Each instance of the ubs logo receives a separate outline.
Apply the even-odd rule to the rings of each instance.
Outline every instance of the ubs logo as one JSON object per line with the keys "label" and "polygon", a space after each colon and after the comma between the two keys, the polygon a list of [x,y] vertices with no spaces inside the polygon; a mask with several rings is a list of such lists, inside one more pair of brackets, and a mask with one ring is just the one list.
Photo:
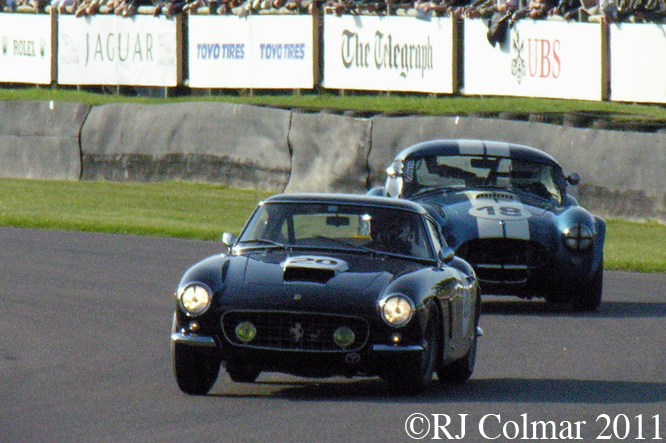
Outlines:
{"label": "ubs logo", "polygon": [[511,72],[516,79],[519,85],[527,73],[526,63],[523,56],[524,46],[524,41],[520,39],[519,33],[517,30],[512,37],[512,44],[511,42],[512,51],[517,55],[512,59],[511,68]]}
{"label": "ubs logo", "polygon": [[511,72],[519,84],[527,77],[538,79],[558,79],[562,71],[562,49],[560,39],[544,38],[533,38],[521,39],[518,31],[516,30],[511,39],[511,50],[513,54],[511,65]]}

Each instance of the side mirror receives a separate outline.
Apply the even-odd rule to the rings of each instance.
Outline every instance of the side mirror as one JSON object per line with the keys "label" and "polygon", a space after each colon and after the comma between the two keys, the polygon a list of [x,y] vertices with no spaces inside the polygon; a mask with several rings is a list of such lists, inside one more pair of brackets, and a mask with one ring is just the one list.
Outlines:
{"label": "side mirror", "polygon": [[451,247],[448,247],[441,249],[439,253],[439,258],[441,263],[447,264],[451,262],[455,256],[455,252]]}
{"label": "side mirror", "polygon": [[575,186],[577,186],[580,182],[580,177],[578,173],[570,173],[566,178],[567,182],[572,185]]}
{"label": "side mirror", "polygon": [[227,248],[231,248],[232,245],[236,242],[236,238],[234,234],[226,232],[222,234],[222,242]]}

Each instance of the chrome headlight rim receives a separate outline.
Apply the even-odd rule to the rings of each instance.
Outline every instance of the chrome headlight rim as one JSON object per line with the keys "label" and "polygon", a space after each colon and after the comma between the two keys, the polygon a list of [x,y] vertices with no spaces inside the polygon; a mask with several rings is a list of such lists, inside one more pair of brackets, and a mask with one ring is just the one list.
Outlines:
{"label": "chrome headlight rim", "polygon": [[591,247],[597,231],[594,228],[582,223],[577,223],[563,231],[564,242],[567,248],[573,251],[582,252],[587,250]]}
{"label": "chrome headlight rim", "polygon": [[206,284],[199,282],[191,282],[183,287],[178,293],[178,301],[180,309],[189,317],[198,317],[207,312],[211,304],[212,298],[212,290]]}
{"label": "chrome headlight rim", "polygon": [[[379,303],[380,315],[385,323],[392,327],[399,328],[403,327],[409,324],[411,320],[414,316],[415,308],[414,302],[407,296],[401,293],[391,293],[382,298]],[[395,311],[397,307],[398,312]]]}

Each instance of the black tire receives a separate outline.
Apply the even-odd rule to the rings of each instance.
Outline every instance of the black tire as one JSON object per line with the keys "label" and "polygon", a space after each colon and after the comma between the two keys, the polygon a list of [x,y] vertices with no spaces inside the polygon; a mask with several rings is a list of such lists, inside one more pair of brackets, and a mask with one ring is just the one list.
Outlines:
{"label": "black tire", "polygon": [[214,385],[218,377],[220,369],[221,363],[220,359],[193,347],[175,343],[172,346],[173,368],[175,377],[178,385],[181,391],[189,395],[206,395]]}
{"label": "black tire", "polygon": [[573,310],[579,312],[590,312],[595,310],[600,306],[603,292],[603,260],[602,264],[592,279],[589,284],[578,290],[572,295],[571,304]]}
{"label": "black tire", "polygon": [[[214,385],[218,377],[222,360],[199,349],[189,346],[172,342],[171,346],[173,370],[177,384],[181,391],[189,395],[206,395]],[[174,315],[172,327],[172,333],[176,331],[177,327],[176,316]]]}
{"label": "black tire", "polygon": [[462,358],[455,360],[451,363],[440,367],[437,371],[438,380],[442,383],[447,384],[460,384],[464,383],[470,378],[473,373],[475,366],[477,352],[478,338],[478,326],[480,314],[480,301],[477,297],[477,304],[474,311],[475,312],[473,337],[468,352]]}
{"label": "black tire", "polygon": [[441,338],[442,331],[439,311],[436,306],[432,306],[431,312],[424,335],[424,349],[419,360],[398,368],[393,368],[384,376],[397,393],[413,395],[423,392],[432,380],[437,364],[437,359],[441,352]]}
{"label": "black tire", "polygon": [[239,364],[231,363],[227,363],[226,370],[231,380],[235,382],[244,383],[253,383],[257,379],[261,372],[261,370],[257,368]]}

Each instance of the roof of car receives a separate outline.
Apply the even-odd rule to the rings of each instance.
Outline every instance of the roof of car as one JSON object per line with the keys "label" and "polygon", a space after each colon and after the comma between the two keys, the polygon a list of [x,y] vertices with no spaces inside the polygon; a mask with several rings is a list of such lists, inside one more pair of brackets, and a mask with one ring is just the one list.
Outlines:
{"label": "roof of car", "polygon": [[316,193],[295,193],[293,194],[282,194],[274,195],[266,199],[261,203],[313,203],[336,204],[366,205],[377,206],[392,209],[407,210],[427,215],[427,211],[419,204],[408,200],[385,197],[356,194]]}
{"label": "roof of car", "polygon": [[399,153],[395,158],[404,160],[409,157],[420,157],[434,155],[485,155],[524,159],[525,160],[559,166],[555,159],[548,154],[538,149],[522,145],[497,141],[483,140],[451,139],[453,140],[434,140],[423,142],[410,146]]}

